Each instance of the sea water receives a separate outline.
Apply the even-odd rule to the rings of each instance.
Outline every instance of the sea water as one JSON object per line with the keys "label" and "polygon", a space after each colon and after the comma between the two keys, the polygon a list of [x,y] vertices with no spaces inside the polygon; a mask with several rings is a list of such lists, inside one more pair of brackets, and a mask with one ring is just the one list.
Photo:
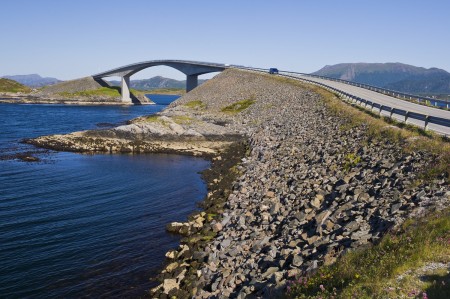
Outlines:
{"label": "sea water", "polygon": [[[157,112],[166,107],[162,105],[132,106],[124,107],[108,106],[22,105],[12,104],[0,104],[0,298],[23,298],[136,297],[144,296],[147,290],[154,285],[149,279],[155,275],[164,260],[165,252],[178,246],[179,237],[166,233],[164,227],[170,221],[183,221],[189,213],[196,209],[196,203],[204,197],[207,189],[198,172],[209,167],[209,162],[199,158],[175,155],[154,154],[142,155],[115,155],[103,154],[93,155],[48,151],[20,143],[22,139],[44,135],[107,127],[122,124],[132,118]],[[39,162],[24,162],[13,157],[22,152],[40,158]]]}

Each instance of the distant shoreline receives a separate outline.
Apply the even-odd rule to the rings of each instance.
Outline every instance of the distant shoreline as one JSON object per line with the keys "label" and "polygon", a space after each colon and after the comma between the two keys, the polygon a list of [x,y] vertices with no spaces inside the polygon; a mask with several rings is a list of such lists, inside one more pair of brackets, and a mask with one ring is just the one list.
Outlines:
{"label": "distant shoreline", "polygon": [[[76,105],[101,105],[126,106],[135,105],[137,104],[132,103],[128,103],[122,102],[118,99],[114,98],[109,99],[101,97],[97,98],[84,98],[80,97],[75,99],[59,98],[48,98],[36,96],[28,95],[18,95],[0,94],[0,103],[17,104],[53,104]],[[156,104],[148,99],[148,102],[141,101],[141,103],[137,105],[152,105]]]}

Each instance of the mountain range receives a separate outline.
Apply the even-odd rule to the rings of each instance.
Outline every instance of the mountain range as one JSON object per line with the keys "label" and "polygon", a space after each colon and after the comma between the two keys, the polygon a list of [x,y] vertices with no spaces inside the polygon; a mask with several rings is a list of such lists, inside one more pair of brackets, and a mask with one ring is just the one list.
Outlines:
{"label": "mountain range", "polygon": [[[135,80],[130,81],[131,88],[139,90],[148,90],[165,88],[176,89],[184,89],[186,86],[186,80],[179,80],[171,79],[160,76],[156,76],[149,79]],[[120,81],[107,81],[113,86],[120,86]],[[199,79],[198,81],[199,85],[205,82],[207,80]]]}
{"label": "mountain range", "polygon": [[2,78],[10,79],[20,83],[26,86],[34,88],[41,87],[58,83],[62,81],[55,78],[47,77],[41,77],[40,75],[36,74],[30,74],[28,75],[20,75],[6,76],[2,76]]}
{"label": "mountain range", "polygon": [[343,64],[328,65],[312,74],[341,79],[356,82],[367,84],[375,86],[407,93],[431,95],[450,94],[450,73],[444,70],[436,68],[425,68],[399,63],[341,63]]}
{"label": "mountain range", "polygon": [[[328,65],[312,74],[342,79],[371,85],[407,93],[426,95],[444,95],[448,97],[450,94],[450,73],[444,70],[436,68],[425,68],[399,63],[343,63],[334,65]],[[137,80],[131,80],[131,87],[138,90],[167,89],[184,89],[186,85],[186,81],[167,78],[161,76],[157,76],[149,79]],[[37,74],[26,75],[4,76],[2,78],[11,79],[29,87],[33,88],[56,84],[62,81],[55,78],[43,77]],[[113,86],[120,86],[120,81],[108,81]],[[199,80],[200,85],[207,80]]]}

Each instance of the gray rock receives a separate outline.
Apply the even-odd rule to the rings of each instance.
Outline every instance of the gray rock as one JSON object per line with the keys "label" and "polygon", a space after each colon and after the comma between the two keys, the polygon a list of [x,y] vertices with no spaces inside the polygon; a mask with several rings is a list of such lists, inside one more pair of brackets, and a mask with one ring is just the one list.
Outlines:
{"label": "gray rock", "polygon": [[291,264],[296,267],[300,267],[303,263],[303,258],[299,255],[294,255],[292,261],[292,263]]}

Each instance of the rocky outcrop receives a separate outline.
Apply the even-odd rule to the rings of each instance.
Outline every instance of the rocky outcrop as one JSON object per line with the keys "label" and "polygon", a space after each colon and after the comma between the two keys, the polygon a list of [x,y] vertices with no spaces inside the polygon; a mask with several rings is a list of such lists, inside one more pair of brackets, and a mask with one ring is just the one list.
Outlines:
{"label": "rocky outcrop", "polygon": [[187,107],[179,109],[173,109],[157,115],[135,119],[128,124],[105,130],[93,130],[63,135],[54,135],[25,140],[25,142],[49,149],[79,152],[135,153],[173,153],[210,156],[218,153],[233,142],[242,139],[238,132],[228,127],[216,124],[207,118],[203,119],[192,115]]}
{"label": "rocky outcrop", "polygon": [[[54,85],[47,86],[40,90],[35,90],[29,94],[5,93],[0,94],[1,97],[0,102],[15,103],[38,104],[60,104],[83,105],[129,105],[132,103],[124,103],[121,101],[121,97],[118,91],[115,90],[116,96],[107,93],[95,92],[95,91],[105,87],[110,87],[108,83],[101,79],[95,79],[92,77],[86,77],[84,78],[61,82]],[[154,104],[142,93],[131,95],[133,103],[131,104]]]}
{"label": "rocky outcrop", "polygon": [[[322,265],[333,263],[341,253],[375,242],[390,228],[429,210],[450,205],[449,188],[444,174],[432,182],[417,184],[417,175],[436,158],[429,153],[415,151],[405,152],[402,145],[385,140],[369,139],[366,125],[348,126],[347,120],[329,110],[320,96],[301,84],[271,76],[242,71],[228,70],[185,95],[156,117],[138,118],[128,125],[110,130],[92,131],[61,137],[68,148],[76,148],[83,143],[75,138],[86,138],[109,151],[107,144],[110,140],[149,142],[227,142],[240,140],[248,142],[248,151],[239,166],[226,165],[219,169],[235,173],[235,180],[227,179],[223,171],[208,179],[209,192],[205,202],[205,213],[190,218],[188,222],[168,224],[168,230],[187,236],[179,248],[167,254],[168,262],[160,277],[161,284],[153,290],[155,297],[167,298],[174,296],[181,298],[250,298],[255,297],[272,298],[281,292],[289,279],[315,270]],[[255,102],[242,112],[224,113],[223,108],[248,98]],[[219,164],[230,158],[220,155],[212,164]],[[49,137],[42,141],[42,145],[47,145],[57,138]]]}

